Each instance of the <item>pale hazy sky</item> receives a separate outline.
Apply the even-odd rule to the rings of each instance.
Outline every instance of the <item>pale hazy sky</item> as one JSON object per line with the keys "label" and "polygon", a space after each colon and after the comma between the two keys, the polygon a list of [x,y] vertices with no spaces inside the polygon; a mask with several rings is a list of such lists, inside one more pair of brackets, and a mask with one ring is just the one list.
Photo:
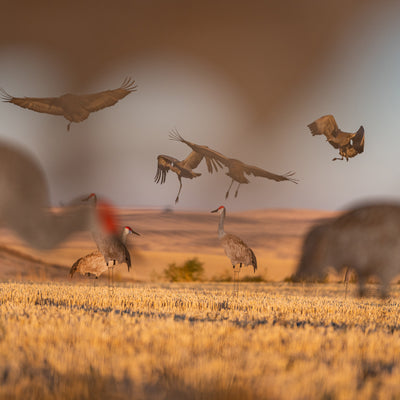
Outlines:
{"label": "pale hazy sky", "polygon": [[[118,206],[137,207],[174,207],[178,209],[210,210],[223,203],[231,210],[284,208],[339,209],[360,200],[374,198],[400,198],[399,164],[400,52],[399,6],[383,2],[380,8],[361,13],[341,30],[333,46],[315,53],[315,59],[320,58],[317,72],[303,82],[294,94],[287,99],[284,109],[264,122],[254,115],[251,99],[244,96],[233,79],[207,61],[180,53],[159,52],[126,59],[86,84],[79,92],[93,92],[118,87],[126,75],[132,77],[138,83],[138,91],[131,94],[114,106],[93,114],[84,122],[72,125],[68,133],[65,118],[28,111],[7,103],[0,103],[0,138],[17,143],[38,157],[48,176],[52,202],[56,205],[84,193],[95,192],[106,196]],[[202,176],[194,180],[184,180],[180,201],[175,207],[174,201],[178,188],[177,176],[170,172],[164,185],[155,184],[156,156],[161,153],[184,159],[190,150],[183,144],[168,140],[169,131],[175,128],[189,141],[210,146],[226,155],[277,173],[293,170],[300,181],[298,186],[288,182],[278,183],[261,178],[249,177],[251,184],[241,186],[238,198],[230,197],[226,202],[224,196],[231,179],[223,173],[208,175],[205,164],[200,166]],[[0,47],[0,85],[14,96],[56,96],[72,90],[68,85],[68,71],[57,58],[30,44]],[[364,153],[348,161],[330,161],[339,154],[321,137],[312,137],[306,125],[324,114],[333,114],[342,130],[355,131],[363,124],[366,134]],[[266,75],[261,78],[266,81],[274,77]]]}

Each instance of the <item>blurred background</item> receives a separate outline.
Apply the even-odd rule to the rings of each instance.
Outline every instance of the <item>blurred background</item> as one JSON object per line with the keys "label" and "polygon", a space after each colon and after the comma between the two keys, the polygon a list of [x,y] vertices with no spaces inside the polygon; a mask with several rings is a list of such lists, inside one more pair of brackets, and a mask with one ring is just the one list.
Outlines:
{"label": "blurred background", "polygon": [[[69,93],[87,93],[117,88],[128,75],[136,81],[139,89],[111,107],[90,115],[86,121],[72,125],[68,133],[65,118],[33,112],[7,103],[0,103],[0,138],[17,144],[35,154],[46,171],[53,205],[59,205],[81,194],[95,192],[108,198],[118,206],[210,210],[221,204],[232,210],[272,208],[301,208],[335,210],[364,198],[399,198],[400,190],[398,161],[400,90],[400,46],[399,3],[388,1],[210,1],[98,1],[2,1],[2,22],[0,26],[0,85],[13,96],[48,97]],[[241,186],[238,198],[223,198],[231,180],[223,173],[208,175],[205,164],[200,166],[201,177],[192,181],[184,180],[180,201],[175,207],[174,202],[178,187],[176,175],[170,172],[164,185],[154,184],[158,154],[166,154],[183,159],[190,151],[184,144],[170,141],[167,134],[175,127],[187,140],[213,148],[228,156],[279,174],[293,170],[300,182],[297,186],[287,181],[280,183],[250,176],[251,184]],[[333,114],[341,130],[352,132],[364,125],[366,134],[365,152],[349,161],[330,161],[339,154],[321,137],[312,137],[306,125],[324,114]]]}

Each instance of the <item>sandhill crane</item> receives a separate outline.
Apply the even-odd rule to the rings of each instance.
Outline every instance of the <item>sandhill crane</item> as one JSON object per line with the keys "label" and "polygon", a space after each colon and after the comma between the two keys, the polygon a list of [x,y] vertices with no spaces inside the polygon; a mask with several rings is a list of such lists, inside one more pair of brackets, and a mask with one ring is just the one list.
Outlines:
{"label": "sandhill crane", "polygon": [[313,135],[325,135],[328,141],[335,149],[339,149],[340,158],[336,157],[331,160],[343,160],[345,157],[347,162],[349,158],[354,157],[364,151],[364,129],[361,125],[356,133],[349,133],[341,131],[332,115],[325,115],[308,125],[307,125]]}
{"label": "sandhill crane", "polygon": [[379,203],[360,206],[350,210],[337,217],[318,224],[310,229],[304,240],[301,257],[295,277],[302,279],[312,276],[322,277],[325,272],[326,267],[331,266],[339,272],[345,268],[351,268],[359,277],[359,294],[364,296],[365,290],[364,286],[368,276],[375,275],[380,279],[382,284],[381,291],[382,296],[385,296],[387,287],[391,279],[400,273],[400,204]]}
{"label": "sandhill crane", "polygon": [[197,177],[201,175],[201,173],[197,173],[192,170],[197,167],[203,158],[201,154],[192,151],[185,159],[181,161],[173,157],[165,155],[159,155],[157,158],[157,172],[154,181],[157,183],[163,184],[166,179],[166,175],[170,169],[172,171],[177,175],[180,184],[177,196],[175,200],[176,204],[179,200],[179,198],[182,187],[182,183],[181,178],[185,178],[192,179]]}
{"label": "sandhill crane", "polygon": [[[78,259],[72,266],[70,272],[71,279],[76,272],[80,272],[81,275],[94,275],[96,279],[103,273],[109,270],[109,268],[105,262],[104,255],[98,250]],[[140,234],[132,230],[129,226],[125,226],[122,231],[121,237],[121,241],[125,246],[127,241],[127,236],[130,234],[135,234],[140,236]],[[129,266],[128,269],[129,272]]]}
{"label": "sandhill crane", "polygon": [[201,155],[205,158],[208,170],[211,173],[218,170],[218,167],[222,168],[223,165],[229,168],[227,174],[232,180],[224,198],[228,198],[230,190],[234,181],[239,182],[234,196],[237,197],[239,188],[241,184],[246,184],[250,182],[245,176],[244,174],[267,178],[276,181],[289,181],[295,183],[299,182],[295,179],[290,177],[294,176],[294,172],[288,172],[282,175],[278,175],[267,171],[258,167],[246,164],[239,160],[226,157],[220,153],[205,146],[198,145],[185,140],[176,130],[170,133],[170,139],[182,142],[189,146],[192,150]]}
{"label": "sandhill crane", "polygon": [[41,98],[29,97],[20,98],[9,95],[4,89],[0,89],[1,95],[3,101],[15,104],[23,108],[30,109],[37,112],[63,116],[70,122],[67,126],[68,131],[72,122],[81,122],[88,118],[90,113],[106,108],[115,104],[137,88],[135,81],[127,77],[119,88],[112,90],[108,90],[96,93],[79,95],[68,93],[58,97]]}
{"label": "sandhill crane", "polygon": [[[32,247],[39,249],[51,249],[57,246],[72,233],[79,230],[91,229],[96,221],[97,213],[93,208],[74,203],[62,208],[56,213],[50,210],[49,192],[45,175],[40,165],[33,157],[22,150],[9,144],[0,142],[0,224],[12,230]],[[106,209],[104,209],[101,218],[108,218]]]}
{"label": "sandhill crane", "polygon": [[[226,213],[226,209],[224,206],[220,206],[220,207],[210,212],[213,213],[218,213],[220,217],[219,219],[218,232],[218,237],[227,257],[229,258],[232,264],[234,272],[234,280],[238,281],[240,271],[243,265],[245,266],[252,265],[255,273],[257,269],[257,260],[255,255],[252,249],[243,242],[240,238],[235,235],[224,232],[224,222]],[[238,263],[240,268],[237,271],[235,268]]]}
{"label": "sandhill crane", "polygon": [[120,239],[118,233],[118,229],[115,216],[111,214],[112,208],[104,201],[99,201],[95,193],[92,193],[86,198],[82,200],[87,201],[91,201],[93,206],[96,210],[100,217],[98,221],[100,226],[95,226],[92,230],[92,235],[99,252],[103,255],[106,266],[110,268],[113,275],[113,269],[116,263],[126,263],[129,271],[131,267],[131,260],[129,252],[124,243]]}

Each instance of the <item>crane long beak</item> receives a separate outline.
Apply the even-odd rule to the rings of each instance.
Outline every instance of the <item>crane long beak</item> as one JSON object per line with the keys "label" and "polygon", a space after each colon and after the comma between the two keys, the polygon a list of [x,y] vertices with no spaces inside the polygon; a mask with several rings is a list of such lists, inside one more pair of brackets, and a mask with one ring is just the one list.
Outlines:
{"label": "crane long beak", "polygon": [[215,213],[218,212],[219,209],[218,208],[212,211],[211,212],[211,213]]}
{"label": "crane long beak", "polygon": [[140,236],[142,236],[140,234],[133,230],[132,229],[132,233],[137,235]]}

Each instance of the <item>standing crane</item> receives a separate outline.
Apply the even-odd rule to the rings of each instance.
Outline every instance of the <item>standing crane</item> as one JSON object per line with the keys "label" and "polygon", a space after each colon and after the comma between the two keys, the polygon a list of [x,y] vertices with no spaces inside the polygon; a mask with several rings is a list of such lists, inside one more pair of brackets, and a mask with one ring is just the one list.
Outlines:
{"label": "standing crane", "polygon": [[77,95],[68,93],[58,97],[39,98],[35,97],[24,97],[20,98],[9,95],[4,89],[0,89],[2,100],[37,112],[57,115],[61,115],[70,122],[67,126],[68,131],[72,122],[78,123],[83,121],[88,118],[90,113],[100,110],[113,105],[133,91],[136,91],[137,87],[134,80],[126,77],[122,84],[119,88],[90,94]]}
{"label": "standing crane", "polygon": [[101,217],[98,223],[98,226],[94,226],[92,230],[92,235],[99,252],[103,255],[106,265],[111,271],[113,278],[113,269],[117,263],[126,263],[129,271],[131,267],[131,258],[128,249],[119,237],[117,224],[116,223],[116,218],[111,212],[112,208],[104,201],[98,201],[96,194],[92,193],[82,201],[91,201],[93,207]]}
{"label": "standing crane", "polygon": [[[105,262],[104,255],[98,250],[78,259],[72,266],[70,270],[71,279],[76,272],[80,272],[81,275],[94,275],[96,279],[103,273],[110,270]],[[122,244],[126,245],[128,234],[134,234],[140,236],[140,234],[132,230],[132,228],[128,226],[125,226],[122,231],[121,236],[121,240]],[[129,272],[129,265],[128,270]]]}
{"label": "standing crane", "polygon": [[182,187],[182,182],[181,178],[185,178],[192,179],[197,177],[201,175],[201,173],[197,173],[192,170],[197,167],[202,160],[203,156],[193,150],[185,159],[181,161],[173,157],[165,155],[159,155],[157,158],[157,172],[154,181],[157,183],[163,184],[166,179],[166,175],[170,169],[172,171],[177,175],[180,184],[177,196],[175,200],[176,204],[179,200],[179,198]]}
{"label": "standing crane", "polygon": [[64,207],[56,213],[50,209],[50,197],[46,177],[38,161],[29,154],[19,148],[4,142],[0,142],[0,224],[4,227],[12,230],[30,246],[39,249],[51,249],[57,246],[71,234],[77,231],[88,229],[92,229],[94,224],[102,228],[106,226],[102,220],[99,224],[98,218],[113,219],[109,208],[105,207],[100,215],[93,207],[89,207],[74,203]]}
{"label": "standing crane", "polygon": [[333,115],[325,115],[308,125],[307,125],[313,136],[318,135],[325,135],[327,140],[335,149],[339,149],[339,153],[342,158],[336,157],[331,160],[333,161],[346,159],[347,162],[349,158],[354,157],[364,151],[364,147],[365,135],[363,126],[361,126],[356,133],[350,133],[341,131],[338,126]]}
{"label": "standing crane", "polygon": [[247,184],[250,182],[245,176],[245,174],[267,178],[278,182],[283,181],[289,181],[295,183],[299,182],[292,177],[295,173],[291,171],[282,175],[278,175],[267,171],[258,167],[246,164],[239,160],[226,157],[222,154],[205,146],[198,145],[185,140],[177,131],[173,131],[170,135],[171,140],[179,141],[186,144],[195,152],[201,155],[205,158],[209,174],[214,171],[218,171],[218,167],[221,168],[225,165],[228,169],[227,174],[232,180],[230,185],[226,193],[225,198],[228,198],[230,190],[234,181],[239,182],[234,196],[237,197],[240,185],[243,184]]}
{"label": "standing crane", "polygon": [[[218,232],[218,237],[227,257],[229,258],[232,264],[234,272],[234,280],[235,286],[239,284],[239,274],[243,265],[246,266],[252,265],[255,273],[257,269],[257,259],[252,249],[243,242],[240,238],[235,235],[224,232],[224,223],[226,212],[226,208],[223,206],[220,207],[210,212],[213,213],[218,213],[220,217],[219,219]],[[234,268],[239,264],[239,269]]]}

